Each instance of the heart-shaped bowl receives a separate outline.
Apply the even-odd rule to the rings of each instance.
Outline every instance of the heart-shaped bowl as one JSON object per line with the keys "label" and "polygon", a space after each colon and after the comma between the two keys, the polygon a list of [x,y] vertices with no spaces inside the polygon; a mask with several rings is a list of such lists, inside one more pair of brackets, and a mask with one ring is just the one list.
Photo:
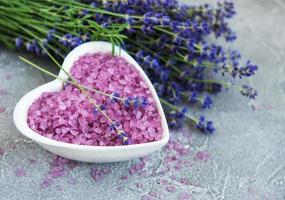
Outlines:
{"label": "heart-shaped bowl", "polygon": [[[43,92],[53,92],[63,90],[63,81],[58,79],[52,81],[36,88],[29,92],[19,100],[15,107],[13,115],[14,122],[18,130],[25,136],[36,142],[45,149],[53,153],[69,159],[87,162],[111,162],[127,160],[134,158],[141,157],[160,149],[169,141],[169,131],[164,113],[156,92],[153,86],[145,73],[135,60],[126,52],[115,45],[115,55],[121,56],[136,68],[149,87],[150,90],[161,118],[161,123],[163,131],[162,137],[160,140],[152,142],[140,144],[136,144],[120,146],[96,146],[72,144],[58,141],[45,137],[34,131],[28,126],[27,120],[29,108],[36,99],[40,97]],[[71,51],[66,57],[62,66],[69,73],[74,63],[79,57],[89,53],[112,53],[112,44],[107,42],[97,41],[82,44]],[[61,70],[58,76],[63,79],[68,79],[67,75]]]}

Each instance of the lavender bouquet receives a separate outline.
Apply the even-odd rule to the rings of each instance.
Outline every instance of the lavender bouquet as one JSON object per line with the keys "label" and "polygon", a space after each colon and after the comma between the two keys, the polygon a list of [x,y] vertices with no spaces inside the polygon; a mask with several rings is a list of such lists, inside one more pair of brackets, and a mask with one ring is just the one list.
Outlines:
{"label": "lavender bouquet", "polygon": [[212,94],[226,90],[233,86],[239,89],[243,96],[253,99],[257,96],[257,91],[247,84],[237,85],[223,76],[242,79],[253,76],[258,67],[249,61],[241,63],[241,56],[239,52],[219,46],[216,38],[222,38],[227,42],[233,42],[237,37],[228,24],[228,20],[235,15],[234,4],[227,1],[218,3],[215,7],[207,4],[195,6],[180,5],[176,0],[103,0],[91,1],[49,0],[48,1],[0,0],[0,41],[8,47],[27,50],[38,55],[46,55],[45,49],[59,60],[63,60],[66,54],[82,43],[95,40],[102,40],[111,42],[128,51],[144,69],[155,87],[162,103],[167,117],[169,126],[173,128],[180,128],[186,120],[205,133],[213,133],[215,129],[212,121],[208,121],[204,116],[197,116],[189,110],[190,106],[199,106],[203,109],[210,109],[213,103]]}

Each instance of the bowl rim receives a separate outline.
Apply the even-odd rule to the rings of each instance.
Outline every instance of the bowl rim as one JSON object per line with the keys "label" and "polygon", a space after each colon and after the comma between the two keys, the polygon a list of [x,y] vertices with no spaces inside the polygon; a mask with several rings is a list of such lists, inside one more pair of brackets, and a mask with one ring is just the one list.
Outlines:
{"label": "bowl rim", "polygon": [[[128,150],[140,148],[144,148],[154,146],[164,146],[168,142],[169,138],[169,131],[165,115],[160,102],[157,94],[152,84],[145,73],[135,60],[126,52],[118,46],[114,46],[115,54],[123,57],[137,69],[142,77],[149,87],[150,90],[161,118],[161,123],[163,131],[161,139],[156,141],[138,144],[123,145],[115,146],[102,146],[84,145],[68,143],[51,139],[41,135],[33,130],[28,126],[27,119],[28,110],[31,105],[43,92],[52,91],[57,91],[63,87],[63,83],[60,79],[55,79],[49,82],[35,88],[24,95],[18,102],[15,107],[13,114],[13,119],[16,126],[19,131],[25,136],[39,143],[44,144],[51,146],[71,149],[84,150],[95,150],[99,151],[114,150]],[[92,53],[101,52],[111,53],[112,44],[108,42],[98,41],[92,41],[80,45],[72,50],[66,57],[63,62],[62,67],[68,71],[70,70],[74,61],[79,57],[88,53]],[[58,76],[62,78],[67,79],[67,77],[61,69]],[[94,52],[94,45],[98,47],[99,51]],[[91,48],[93,52],[87,52],[85,51]]]}

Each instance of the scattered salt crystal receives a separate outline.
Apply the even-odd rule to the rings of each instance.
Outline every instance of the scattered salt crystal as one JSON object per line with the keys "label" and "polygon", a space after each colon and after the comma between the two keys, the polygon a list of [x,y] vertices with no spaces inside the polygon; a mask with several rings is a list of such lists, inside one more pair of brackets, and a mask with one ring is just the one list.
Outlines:
{"label": "scattered salt crystal", "polygon": [[22,177],[26,176],[26,173],[23,168],[19,168],[15,170],[17,171],[15,173],[17,177]]}
{"label": "scattered salt crystal", "polygon": [[122,180],[127,180],[129,178],[125,175],[123,175],[119,178]]}
{"label": "scattered salt crystal", "polygon": [[6,80],[10,80],[12,76],[13,75],[7,74],[9,75],[6,75],[5,79],[6,77]]}
{"label": "scattered salt crystal", "polygon": [[36,162],[37,164],[37,160],[33,159],[29,159],[31,165],[35,164]]}
{"label": "scattered salt crystal", "polygon": [[44,179],[44,180],[40,185],[42,189],[44,189],[50,186],[53,182],[54,181],[50,178],[48,178]]}
{"label": "scattered salt crystal", "polygon": [[118,186],[117,189],[117,191],[122,192],[120,191],[124,191],[124,187],[120,186]]}
{"label": "scattered salt crystal", "polygon": [[111,169],[108,167],[104,167],[102,170],[103,173],[106,174],[110,174],[111,173]]}
{"label": "scattered salt crystal", "polygon": [[151,190],[148,194],[153,197],[158,198],[161,196],[161,192],[157,191]]}
{"label": "scattered salt crystal", "polygon": [[136,187],[142,189],[143,188],[143,184],[139,182],[140,183],[136,183]]}
{"label": "scattered salt crystal", "polygon": [[182,178],[178,181],[181,183],[185,185],[190,185],[191,183],[191,181],[187,178]]}
{"label": "scattered salt crystal", "polygon": [[157,184],[164,185],[167,183],[167,180],[160,178],[157,180]]}
{"label": "scattered salt crystal", "polygon": [[4,111],[7,109],[1,106],[0,107],[0,113],[6,112]]}
{"label": "scattered salt crystal", "polygon": [[141,198],[141,200],[152,200],[153,198],[147,195],[143,195]]}
{"label": "scattered salt crystal", "polygon": [[6,152],[4,148],[0,147],[0,156],[3,156]]}
{"label": "scattered salt crystal", "polygon": [[196,158],[197,159],[203,161],[207,161],[210,157],[210,156],[207,152],[203,152],[199,151],[198,153],[197,151]]}
{"label": "scattered salt crystal", "polygon": [[169,192],[174,193],[176,191],[176,187],[171,185],[170,185],[166,187],[166,190]]}
{"label": "scattered salt crystal", "polygon": [[191,199],[191,194],[190,194],[186,192],[182,192],[184,193],[180,193],[179,196],[179,200],[187,200]]}
{"label": "scattered salt crystal", "polygon": [[182,169],[182,165],[177,165],[176,164],[175,169],[178,170]]}

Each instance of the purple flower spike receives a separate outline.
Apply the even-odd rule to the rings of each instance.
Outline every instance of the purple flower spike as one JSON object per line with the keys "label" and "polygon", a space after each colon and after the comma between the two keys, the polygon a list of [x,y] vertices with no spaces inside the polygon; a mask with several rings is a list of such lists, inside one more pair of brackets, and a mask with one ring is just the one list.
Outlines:
{"label": "purple flower spike", "polygon": [[209,108],[207,109],[211,108],[212,102],[213,104],[212,100],[210,96],[206,96],[203,101],[202,105],[203,109]]}

